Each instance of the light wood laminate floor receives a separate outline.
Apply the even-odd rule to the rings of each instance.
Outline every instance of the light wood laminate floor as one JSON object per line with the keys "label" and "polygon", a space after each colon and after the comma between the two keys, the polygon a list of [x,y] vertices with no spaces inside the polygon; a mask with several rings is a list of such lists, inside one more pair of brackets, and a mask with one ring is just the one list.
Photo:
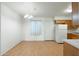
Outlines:
{"label": "light wood laminate floor", "polygon": [[53,41],[24,41],[20,43],[16,46],[3,55],[4,56],[62,56],[63,54],[63,44],[59,44]]}

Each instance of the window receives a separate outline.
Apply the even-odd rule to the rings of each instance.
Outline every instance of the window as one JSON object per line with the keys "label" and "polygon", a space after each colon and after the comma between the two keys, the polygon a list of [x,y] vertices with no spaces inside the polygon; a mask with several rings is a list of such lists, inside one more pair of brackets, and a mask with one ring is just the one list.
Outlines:
{"label": "window", "polygon": [[31,35],[35,35],[35,36],[37,35],[41,35],[42,32],[40,31],[42,30],[41,25],[41,21],[37,20],[32,20],[31,23]]}

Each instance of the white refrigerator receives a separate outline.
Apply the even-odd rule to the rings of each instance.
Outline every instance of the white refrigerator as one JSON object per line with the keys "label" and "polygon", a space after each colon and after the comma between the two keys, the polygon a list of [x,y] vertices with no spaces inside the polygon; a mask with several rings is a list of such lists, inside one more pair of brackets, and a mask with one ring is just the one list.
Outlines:
{"label": "white refrigerator", "polygon": [[65,24],[56,24],[55,33],[55,41],[58,43],[63,43],[64,40],[67,40],[67,25]]}

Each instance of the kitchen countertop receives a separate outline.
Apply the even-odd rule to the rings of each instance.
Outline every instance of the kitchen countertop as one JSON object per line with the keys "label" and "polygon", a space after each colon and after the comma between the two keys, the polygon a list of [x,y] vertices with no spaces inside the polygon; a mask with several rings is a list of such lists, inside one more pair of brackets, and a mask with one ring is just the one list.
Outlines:
{"label": "kitchen countertop", "polygon": [[65,42],[79,49],[79,39],[75,40],[66,40],[63,42]]}
{"label": "kitchen countertop", "polygon": [[69,29],[67,33],[69,33],[79,35],[79,32],[71,31]]}

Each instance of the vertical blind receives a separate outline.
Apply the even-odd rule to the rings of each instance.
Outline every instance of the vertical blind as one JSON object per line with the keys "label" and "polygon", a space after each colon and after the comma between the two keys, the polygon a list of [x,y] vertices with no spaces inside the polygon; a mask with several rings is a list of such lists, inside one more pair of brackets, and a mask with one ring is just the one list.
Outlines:
{"label": "vertical blind", "polygon": [[31,23],[31,35],[35,35],[36,36],[37,35],[41,35],[42,32],[41,21],[37,20],[32,20]]}

